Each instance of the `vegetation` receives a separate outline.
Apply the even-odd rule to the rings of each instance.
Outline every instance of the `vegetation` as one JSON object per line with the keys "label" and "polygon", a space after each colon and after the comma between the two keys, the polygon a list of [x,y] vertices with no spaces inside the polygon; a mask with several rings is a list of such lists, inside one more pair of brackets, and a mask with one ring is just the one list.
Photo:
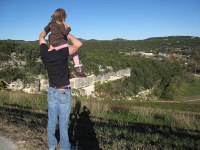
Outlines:
{"label": "vegetation", "polygon": [[[180,89],[183,85],[183,81],[188,83],[186,75],[187,72],[198,73],[199,69],[200,45],[200,37],[178,36],[179,37],[171,36],[172,37],[148,38],[150,39],[132,41],[121,39],[115,39],[111,41],[101,41],[93,40],[83,41],[84,45],[80,51],[79,50],[80,59],[84,66],[84,70],[89,73],[100,74],[110,71],[115,71],[126,68],[131,68],[131,77],[100,85],[96,84],[96,90],[100,96],[117,98],[121,97],[125,98],[135,96],[140,90],[153,89],[153,95],[163,99],[173,99],[177,97],[177,93],[181,93]],[[41,74],[46,75],[46,72],[42,63],[39,59],[39,45],[35,42],[5,40],[0,42],[0,56],[2,64],[2,67],[0,71],[0,79],[9,83],[19,79],[26,83],[32,82],[37,75]],[[161,60],[157,59],[150,59],[142,57],[127,55],[128,53],[136,51],[142,51],[151,52],[158,54],[159,52],[183,54],[187,60],[188,65],[183,64],[186,63],[179,59],[173,58]],[[73,70],[72,60],[69,67]],[[21,66],[19,62],[25,62]]]}
{"label": "vegetation", "polygon": [[[20,79],[25,82],[29,82],[29,79],[33,77],[35,75],[41,74],[45,74],[46,73],[42,63],[37,61],[39,57],[39,49],[38,45],[22,41],[3,40],[5,41],[0,41],[0,59],[3,66],[2,67],[0,71],[0,79],[9,83],[10,82],[17,81],[15,80]],[[22,64],[19,63],[21,62]]]}
{"label": "vegetation", "polygon": [[[181,103],[178,102],[174,103],[145,102],[123,101],[125,100],[117,101],[89,99],[81,97],[73,97],[73,101],[69,127],[70,141],[80,149],[111,149],[115,150],[120,149],[200,149],[200,142],[199,138],[200,134],[200,124],[199,120],[200,114],[200,103],[189,102]],[[1,101],[0,105],[1,109],[0,108],[1,123],[6,124],[9,122],[16,126],[19,126],[24,131],[26,136],[32,130],[38,133],[42,132],[42,137],[46,137],[46,133],[47,115],[47,107],[46,94],[34,95],[12,92],[1,92],[0,97]],[[46,141],[42,140],[37,134],[37,136],[43,144],[38,145],[37,149],[41,149],[40,146],[44,146]],[[24,132],[18,131],[22,134]]]}
{"label": "vegetation", "polygon": [[[73,97],[72,107],[69,126],[69,135],[71,143],[78,146],[78,149],[110,149],[115,150],[122,149],[200,149],[200,142],[199,138],[200,134],[200,104],[198,100],[200,96],[200,82],[199,78],[192,75],[192,73],[198,73],[199,67],[199,58],[200,38],[196,37],[171,37],[151,38],[144,40],[132,41],[121,39],[115,39],[111,41],[101,41],[93,40],[83,41],[84,45],[79,52],[80,58],[87,73],[101,74],[110,71],[116,71],[120,69],[131,68],[131,76],[114,81],[101,84],[96,83],[95,87],[98,98]],[[44,67],[39,59],[39,47],[37,43],[32,42],[6,40],[0,42],[0,58],[1,62],[0,71],[0,118],[1,130],[5,136],[11,137],[29,142],[23,147],[30,150],[41,149],[47,149],[46,129],[47,121],[47,98],[46,93],[34,94],[30,94],[19,92],[12,92],[4,90],[5,85],[4,81],[11,82],[20,79],[27,83],[32,81],[37,75],[41,74],[46,75]],[[183,54],[186,60],[171,57],[166,59],[138,57],[130,54],[138,51],[153,52],[155,55],[161,52]],[[143,99],[139,97],[135,102],[136,96],[140,91],[151,90],[145,101],[137,101]],[[73,62],[71,61],[71,69],[73,70]],[[161,101],[154,101],[157,97]]]}
{"label": "vegetation", "polygon": [[188,82],[184,83],[181,89],[181,95],[184,96],[199,96],[200,94],[200,81],[199,80],[195,80],[192,82]]}
{"label": "vegetation", "polygon": [[131,73],[131,77],[123,78],[125,79],[120,79],[116,81],[110,82],[103,84],[97,84],[95,90],[101,95],[99,96],[108,97],[128,97],[136,95],[139,91],[153,88],[154,95],[164,99],[174,99],[177,95],[178,92],[180,92],[179,90],[182,85],[183,80],[187,80],[187,77],[185,75],[186,72],[185,67],[178,62],[177,61],[169,62],[159,62],[158,60],[144,59],[138,60],[140,59],[135,59],[135,61],[132,61]]}

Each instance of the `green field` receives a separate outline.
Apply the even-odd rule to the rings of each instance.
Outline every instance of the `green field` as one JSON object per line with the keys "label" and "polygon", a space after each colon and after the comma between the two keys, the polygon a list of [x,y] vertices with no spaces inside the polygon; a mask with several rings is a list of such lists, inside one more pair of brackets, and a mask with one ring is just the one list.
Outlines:
{"label": "green field", "polygon": [[[132,150],[133,149],[200,149],[200,101],[188,102],[184,99],[184,102],[180,101],[174,102],[145,102],[118,100],[99,100],[91,98],[77,97],[73,97],[73,107],[71,113],[69,128],[70,141],[81,149],[104,149],[109,150],[128,149]],[[0,91],[0,96],[0,115],[2,124],[6,124],[8,123],[23,129],[21,130],[30,130],[45,131],[47,122],[47,107],[46,94],[33,95],[17,92]],[[46,137],[46,132],[42,134]]]}
{"label": "green field", "polygon": [[183,96],[200,96],[200,82],[198,79],[196,82],[192,83],[188,83],[184,84],[184,85],[181,90]]}

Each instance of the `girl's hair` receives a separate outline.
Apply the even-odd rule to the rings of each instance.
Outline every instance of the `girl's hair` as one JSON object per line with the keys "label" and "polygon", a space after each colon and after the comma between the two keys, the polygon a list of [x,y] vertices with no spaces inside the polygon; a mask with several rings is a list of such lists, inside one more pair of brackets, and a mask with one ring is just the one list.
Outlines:
{"label": "girl's hair", "polygon": [[55,21],[62,22],[66,19],[67,15],[64,9],[60,8],[56,9],[54,13],[51,17],[52,19],[50,20]]}

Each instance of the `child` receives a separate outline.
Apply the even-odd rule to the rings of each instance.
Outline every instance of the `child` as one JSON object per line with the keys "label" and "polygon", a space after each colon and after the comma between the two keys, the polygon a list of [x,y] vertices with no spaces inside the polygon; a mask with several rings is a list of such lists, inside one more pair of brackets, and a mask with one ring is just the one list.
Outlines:
{"label": "child", "polygon": [[[58,8],[54,13],[51,18],[52,18],[50,22],[48,24],[44,29],[46,33],[52,32],[51,33],[49,36],[50,47],[48,51],[52,51],[53,49],[58,50],[62,49],[62,48],[70,46],[67,43],[67,37],[71,29],[65,22],[67,15],[64,9],[60,8]],[[82,64],[80,64],[79,58],[77,53],[78,52],[74,53],[72,57],[73,57],[74,62],[75,66],[76,76],[81,77],[86,77],[82,69]]]}

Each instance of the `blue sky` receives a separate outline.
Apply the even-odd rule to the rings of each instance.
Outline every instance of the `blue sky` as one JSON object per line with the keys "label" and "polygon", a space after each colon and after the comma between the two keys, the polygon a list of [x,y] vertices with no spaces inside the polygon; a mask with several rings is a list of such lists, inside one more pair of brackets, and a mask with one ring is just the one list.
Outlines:
{"label": "blue sky", "polygon": [[132,40],[147,39],[145,38],[164,36],[179,35],[200,36],[200,0],[122,0],[50,0],[0,0],[0,39],[27,40],[25,41],[33,40],[37,40],[39,33],[43,31],[44,26],[49,22],[51,16],[55,10],[60,7],[66,9],[68,16],[66,20],[72,29],[71,33],[77,37],[87,39],[110,40],[116,38],[122,38]]}

